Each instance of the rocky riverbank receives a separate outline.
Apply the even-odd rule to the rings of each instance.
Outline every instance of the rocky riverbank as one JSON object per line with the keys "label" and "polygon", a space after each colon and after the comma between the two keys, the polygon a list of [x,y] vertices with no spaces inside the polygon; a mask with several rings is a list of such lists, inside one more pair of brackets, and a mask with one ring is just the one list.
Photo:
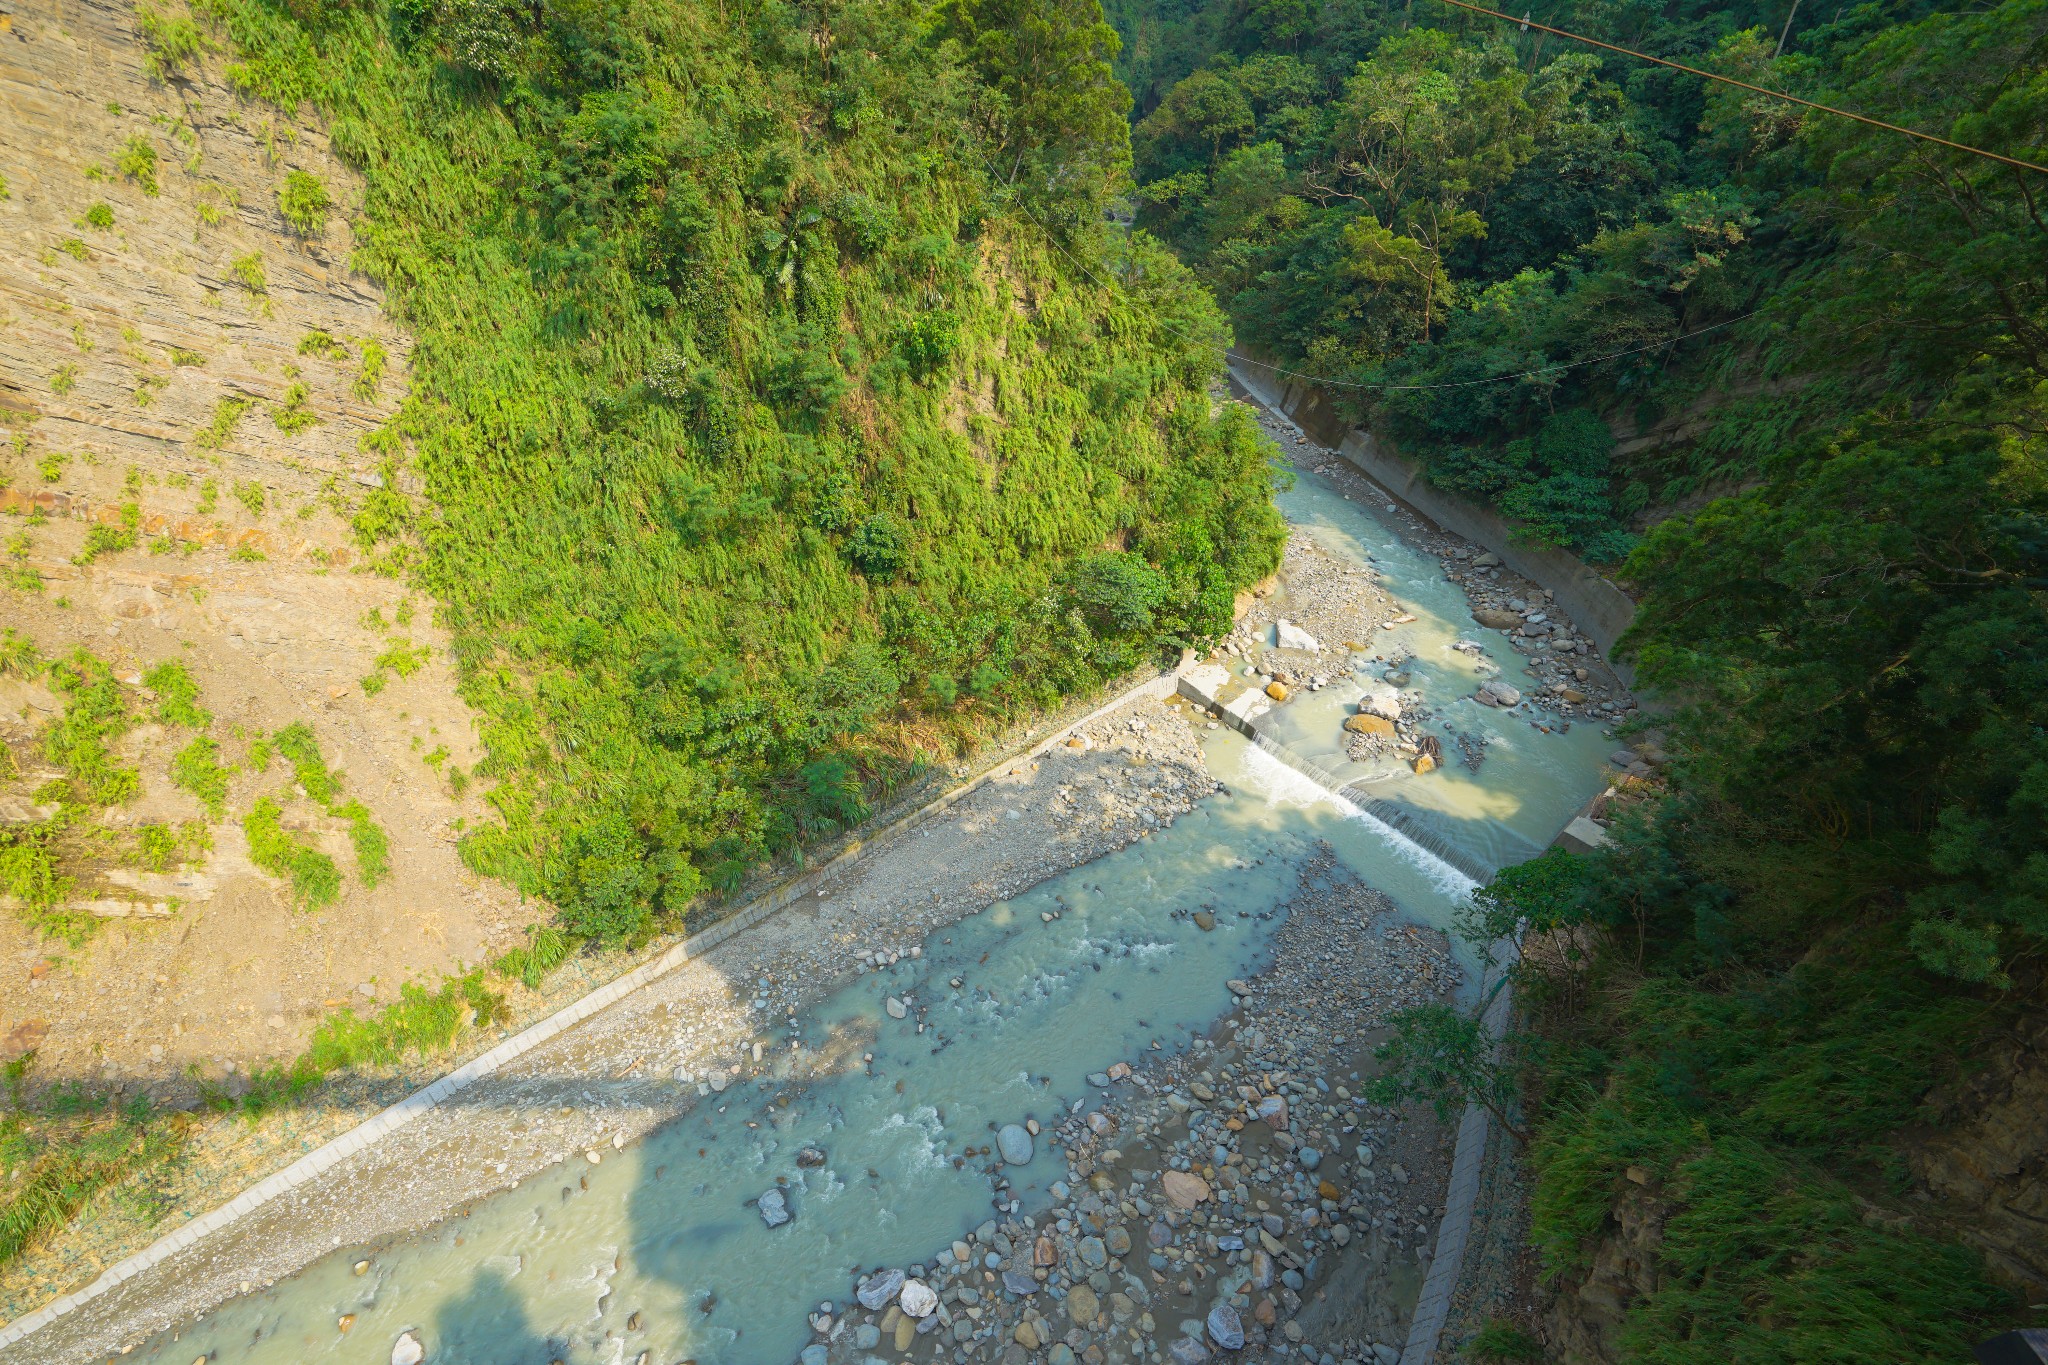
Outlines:
{"label": "rocky riverbank", "polygon": [[1388,1365],[1398,1358],[1447,1180],[1446,1136],[1427,1114],[1381,1109],[1359,1094],[1389,1013],[1445,995],[1457,978],[1443,935],[1403,922],[1385,897],[1354,880],[1325,851],[1305,867],[1267,972],[1231,985],[1239,1007],[1184,1055],[1147,1054],[1089,1078],[1095,1090],[1068,1112],[1034,1115],[996,1135],[990,1173],[1002,1202],[1006,1158],[1028,1161],[1035,1142],[1053,1141],[1068,1165],[1049,1205],[990,1220],[918,1265],[865,1267],[842,1300],[816,1305],[802,1365],[871,1365],[884,1360],[1111,1365],[1142,1360],[1187,1365],[1218,1358]]}
{"label": "rocky riverbank", "polygon": [[1386,492],[1330,449],[1312,442],[1290,422],[1258,403],[1251,404],[1260,424],[1297,467],[1314,473],[1352,501],[1386,508],[1386,519],[1397,525],[1405,539],[1440,559],[1447,580],[1458,584],[1466,594],[1478,627],[1470,639],[1473,654],[1492,644],[1491,633],[1500,632],[1506,645],[1528,661],[1521,671],[1530,683],[1494,693],[1494,704],[1537,708],[1563,721],[1592,720],[1607,723],[1625,719],[1637,711],[1635,699],[1588,639],[1556,604],[1553,594],[1506,566],[1496,554],[1463,541],[1388,500]]}

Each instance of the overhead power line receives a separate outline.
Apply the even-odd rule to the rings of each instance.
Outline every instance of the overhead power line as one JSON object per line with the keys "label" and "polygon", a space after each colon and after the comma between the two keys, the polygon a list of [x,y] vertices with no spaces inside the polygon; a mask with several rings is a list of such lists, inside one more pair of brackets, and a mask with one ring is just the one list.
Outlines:
{"label": "overhead power line", "polygon": [[2037,173],[2048,175],[2048,167],[1866,116],[1659,57],[1505,13],[1463,0],[1441,0],[1445,4],[1517,25],[1523,29],[1533,29],[1742,89]]}

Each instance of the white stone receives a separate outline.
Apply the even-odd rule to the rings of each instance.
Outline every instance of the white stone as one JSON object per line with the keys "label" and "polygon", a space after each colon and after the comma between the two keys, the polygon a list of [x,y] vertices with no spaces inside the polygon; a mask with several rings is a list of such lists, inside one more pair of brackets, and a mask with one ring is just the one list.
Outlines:
{"label": "white stone", "polygon": [[1277,644],[1280,648],[1319,652],[1321,647],[1318,641],[1304,630],[1284,618],[1277,622],[1276,633]]}
{"label": "white stone", "polygon": [[899,1305],[904,1313],[911,1318],[920,1319],[930,1316],[938,1307],[938,1295],[922,1280],[910,1279],[905,1281],[899,1296]]}
{"label": "white stone", "polygon": [[425,1350],[412,1331],[408,1330],[398,1337],[391,1350],[390,1359],[391,1365],[420,1365],[425,1359]]}

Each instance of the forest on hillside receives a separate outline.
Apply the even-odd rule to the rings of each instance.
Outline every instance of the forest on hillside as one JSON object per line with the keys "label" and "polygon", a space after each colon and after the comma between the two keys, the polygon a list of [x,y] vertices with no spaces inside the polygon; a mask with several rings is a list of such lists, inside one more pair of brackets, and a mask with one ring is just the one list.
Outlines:
{"label": "forest on hillside", "polygon": [[[144,4],[141,30],[166,78],[217,50],[247,99],[330,120],[334,148],[365,176],[357,264],[379,277],[417,342],[413,389],[398,417],[369,440],[393,476],[355,519],[361,543],[439,599],[483,733],[498,824],[468,836],[465,859],[558,906],[562,933],[543,936],[549,962],[578,941],[633,942],[759,867],[867,819],[877,799],[1025,709],[1048,706],[1227,629],[1234,593],[1275,566],[1282,534],[1266,458],[1244,413],[1209,411],[1225,328],[1208,295],[1158,245],[1110,233],[1101,205],[1128,174],[1127,96],[1107,66],[1114,39],[1094,5],[961,0],[937,12],[897,3],[427,0],[202,0],[188,16]],[[397,491],[399,467],[420,476],[419,499]],[[1092,278],[1113,270],[1132,282],[1113,294]]]}
{"label": "forest on hillside", "polygon": [[[2030,1197],[1945,1167],[2020,1065],[2041,1014],[2048,917],[2048,504],[2043,437],[2048,428],[2048,176],[1422,0],[1119,0],[1120,69],[1133,90],[1137,223],[1164,239],[1214,293],[1255,358],[1320,378],[1352,415],[1423,463],[1431,480],[1515,517],[1525,535],[1604,563],[1640,596],[1641,614],[1623,649],[1672,705],[1673,792],[1636,808],[1609,854],[1511,868],[1482,898],[1483,937],[1527,920],[1565,955],[1520,971],[1528,1017],[1505,1062],[1533,1120],[1533,1239],[1547,1284],[1578,1284],[1601,1254],[1649,1258],[1606,1348],[1629,1361],[1870,1361],[1963,1359],[1970,1343],[2037,1312],[2048,1270]],[[1548,0],[1533,20],[2034,163],[2048,162],[2048,7],[2037,1],[1799,5]],[[1505,1322],[1481,1344],[1508,1357],[1534,1344]],[[1619,1247],[1622,1205],[1662,1235]],[[1453,1086],[1497,1083],[1468,1069]]]}

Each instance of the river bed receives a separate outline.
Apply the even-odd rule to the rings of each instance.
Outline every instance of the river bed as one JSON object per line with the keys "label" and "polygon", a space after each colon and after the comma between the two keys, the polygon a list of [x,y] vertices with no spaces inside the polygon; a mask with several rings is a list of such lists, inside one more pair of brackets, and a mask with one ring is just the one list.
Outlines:
{"label": "river bed", "polygon": [[[381,1248],[342,1247],[292,1278],[250,1292],[133,1356],[155,1362],[386,1362],[400,1333],[414,1333],[432,1362],[754,1365],[794,1359],[815,1336],[805,1314],[827,1304],[843,1316],[853,1276],[879,1266],[919,1267],[986,1220],[1043,1211],[1072,1172],[1050,1137],[1057,1123],[1104,1100],[1088,1078],[1120,1062],[1202,1046],[1236,1002],[1227,983],[1261,973],[1305,867],[1327,855],[1418,923],[1445,928],[1480,871],[1542,847],[1599,788],[1607,739],[1589,723],[1558,734],[1536,717],[1469,701],[1475,680],[1520,661],[1493,637],[1494,662],[1449,648],[1480,633],[1434,559],[1404,543],[1386,517],[1305,473],[1281,505],[1325,552],[1371,567],[1414,620],[1380,635],[1355,660],[1369,675],[1299,696],[1264,719],[1281,752],[1264,751],[1227,728],[1201,729],[1205,763],[1224,789],[1155,834],[935,931],[890,966],[853,976],[789,1021],[784,1037],[798,1045],[757,1078],[691,1075],[676,1084],[702,1093],[694,1108],[643,1141],[560,1151],[558,1163],[422,1234]],[[1418,776],[1354,764],[1342,754],[1341,721],[1370,680],[1371,652],[1399,658],[1446,722],[1487,736],[1485,765]],[[1042,1129],[1028,1163],[1007,1166],[991,1151],[997,1126],[1029,1121]],[[789,1220],[770,1227],[759,1197],[773,1190]],[[972,1337],[940,1348],[975,1359],[988,1343]],[[554,1116],[537,1110],[523,1120],[542,1130]],[[1340,798],[1316,778],[1348,786]]]}

